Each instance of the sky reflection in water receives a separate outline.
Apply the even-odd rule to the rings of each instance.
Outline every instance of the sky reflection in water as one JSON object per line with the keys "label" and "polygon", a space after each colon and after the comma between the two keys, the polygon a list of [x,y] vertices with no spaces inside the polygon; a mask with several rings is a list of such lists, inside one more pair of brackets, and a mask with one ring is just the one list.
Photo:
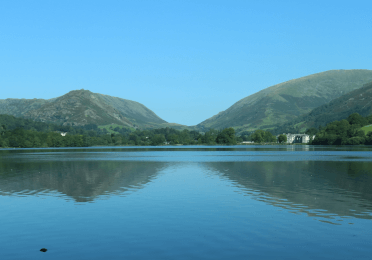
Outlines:
{"label": "sky reflection in water", "polygon": [[[241,257],[282,257],[288,259],[310,259],[314,257],[328,259],[343,259],[347,256],[362,259],[372,252],[369,248],[372,213],[372,149],[365,147],[338,147],[334,149],[327,147],[291,146],[251,147],[124,148],[0,150],[0,202],[4,210],[0,217],[3,224],[0,228],[0,242],[11,250],[2,253],[6,259],[17,259],[22,256],[31,259],[39,259],[40,255],[35,249],[49,246],[48,255],[58,260],[73,255],[80,259],[99,259],[103,257],[149,259],[155,256],[161,259],[223,259]],[[109,253],[103,249],[110,246]],[[25,249],[17,253],[17,248]]]}

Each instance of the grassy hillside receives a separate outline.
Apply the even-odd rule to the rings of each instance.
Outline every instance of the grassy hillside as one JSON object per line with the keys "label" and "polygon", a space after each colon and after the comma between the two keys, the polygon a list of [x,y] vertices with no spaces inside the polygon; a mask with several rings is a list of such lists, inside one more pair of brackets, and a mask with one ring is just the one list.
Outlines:
{"label": "grassy hillside", "polygon": [[369,126],[365,126],[361,128],[362,132],[363,130],[366,135],[370,132],[372,132],[372,125],[367,125]]}
{"label": "grassy hillside", "polygon": [[317,128],[320,126],[324,126],[331,122],[341,120],[348,117],[350,114],[357,113],[363,116],[367,116],[372,114],[372,82],[366,84],[361,88],[354,90],[335,99],[328,103],[314,109],[309,113],[303,115],[278,127],[273,130],[275,133],[294,132],[303,132],[307,129],[313,127]]}
{"label": "grassy hillside", "polygon": [[0,100],[0,114],[4,114],[11,115],[18,117],[22,116],[26,113],[31,110],[37,109],[46,104],[50,101],[49,100],[39,99],[17,99],[9,98],[4,100]]}
{"label": "grassy hillside", "polygon": [[143,105],[137,102],[133,101],[110,96],[106,95],[98,94],[93,94],[94,98],[101,101],[101,103],[105,103],[112,107],[124,115],[132,122],[139,125],[153,124],[157,124],[168,123],[159,117],[152,111]]}
{"label": "grassy hillside", "polygon": [[66,125],[71,125],[80,126],[90,124],[102,125],[115,124],[130,127],[140,127],[145,128],[150,127],[156,127],[167,122],[157,116],[154,112],[137,102],[95,93],[85,90],[76,90],[68,93],[60,97],[48,100],[38,99],[26,100],[28,99],[12,99],[0,100],[0,114],[6,114],[16,116],[21,116],[30,119],[43,122],[51,122]]}
{"label": "grassy hillside", "polygon": [[229,127],[234,127],[239,131],[247,130],[250,131],[260,128],[272,128],[276,125],[295,119],[302,114],[310,112],[311,110],[328,102],[344,94],[361,87],[366,83],[372,81],[372,70],[332,70],[288,81],[265,89],[252,95],[242,99],[226,110],[208,119],[197,125],[200,129],[207,128],[215,128],[219,129]]}
{"label": "grassy hillside", "polygon": [[[124,128],[124,126],[116,124],[110,124],[108,125],[104,125],[98,126],[98,128],[104,130],[102,129],[107,129],[105,130],[109,133],[117,134],[121,132],[117,131],[116,130]],[[134,131],[137,129],[133,128],[126,128],[129,129],[130,131]]]}

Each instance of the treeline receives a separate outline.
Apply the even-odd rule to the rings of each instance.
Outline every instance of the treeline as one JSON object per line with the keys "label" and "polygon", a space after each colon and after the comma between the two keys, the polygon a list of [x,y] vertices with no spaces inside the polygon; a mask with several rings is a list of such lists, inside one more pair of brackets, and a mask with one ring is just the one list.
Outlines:
{"label": "treeline", "polygon": [[315,145],[357,145],[361,144],[372,145],[372,132],[370,132],[366,135],[364,131],[360,129],[361,127],[372,124],[372,115],[365,117],[362,116],[357,113],[352,114],[346,119],[339,121],[335,121],[328,124],[324,127],[320,127],[319,131],[313,141],[310,142],[310,144]]}
{"label": "treeline", "polygon": [[238,142],[249,141],[251,141],[255,143],[284,143],[288,140],[287,139],[286,135],[279,135],[278,138],[269,130],[264,130],[258,129],[260,130],[255,130],[252,134],[252,132],[245,131],[241,132],[239,137],[237,137]]}
{"label": "treeline", "polygon": [[196,131],[190,131],[186,130],[180,131],[171,128],[167,128],[146,130],[137,130],[133,132],[126,128],[115,129],[118,133],[107,134],[93,126],[89,126],[93,129],[74,128],[64,136],[61,135],[61,128],[56,131],[55,128],[46,127],[43,131],[36,131],[36,128],[27,129],[19,127],[14,129],[9,130],[4,124],[0,128],[0,147],[13,147],[22,148],[45,147],[78,147],[101,146],[111,146],[132,145],[145,146],[150,145],[154,146],[167,144],[174,145],[180,144],[184,145],[207,144],[207,145],[220,144],[232,145],[237,143],[234,128],[228,128],[221,131],[215,130],[210,130],[203,134]]}
{"label": "treeline", "polygon": [[5,148],[10,147],[21,148],[44,147],[84,147],[91,146],[92,141],[91,138],[85,135],[77,135],[79,134],[71,135],[61,136],[61,134],[56,132],[39,132],[32,130],[26,130],[21,128],[17,128],[13,130],[3,131],[0,130],[0,147]]}
{"label": "treeline", "polygon": [[261,130],[257,130],[249,136],[248,137],[244,137],[244,139],[246,139],[255,143],[270,143],[277,142],[277,138],[269,131]]}

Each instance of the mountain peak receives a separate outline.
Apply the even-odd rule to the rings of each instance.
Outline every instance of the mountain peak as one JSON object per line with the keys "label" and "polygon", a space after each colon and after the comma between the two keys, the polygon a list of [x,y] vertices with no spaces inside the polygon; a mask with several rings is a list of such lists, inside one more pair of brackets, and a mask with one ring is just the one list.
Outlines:
{"label": "mountain peak", "polygon": [[66,125],[79,125],[94,124],[99,125],[116,124],[131,127],[150,127],[167,122],[160,118],[155,113],[140,103],[115,97],[94,93],[88,90],[81,89],[79,90],[73,90],[59,97],[48,100],[23,100],[19,99],[7,100],[0,100],[0,113],[23,117],[39,121],[59,123]]}
{"label": "mountain peak", "polygon": [[82,89],[78,89],[80,90],[72,90],[65,94],[65,95],[69,95],[74,94],[72,95],[81,94],[92,94],[94,93],[88,90]]}

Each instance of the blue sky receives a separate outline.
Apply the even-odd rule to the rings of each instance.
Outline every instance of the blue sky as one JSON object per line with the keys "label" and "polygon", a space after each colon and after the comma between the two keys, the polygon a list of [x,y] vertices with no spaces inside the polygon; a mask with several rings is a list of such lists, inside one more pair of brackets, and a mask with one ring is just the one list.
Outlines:
{"label": "blue sky", "polygon": [[334,69],[372,69],[372,21],[371,17],[372,1],[196,1],[139,1],[15,1],[0,1],[0,99],[11,98],[53,98],[77,89],[86,89],[94,92],[136,101],[145,105],[166,121],[189,125],[194,125],[226,109],[239,100],[272,85],[311,74]]}

